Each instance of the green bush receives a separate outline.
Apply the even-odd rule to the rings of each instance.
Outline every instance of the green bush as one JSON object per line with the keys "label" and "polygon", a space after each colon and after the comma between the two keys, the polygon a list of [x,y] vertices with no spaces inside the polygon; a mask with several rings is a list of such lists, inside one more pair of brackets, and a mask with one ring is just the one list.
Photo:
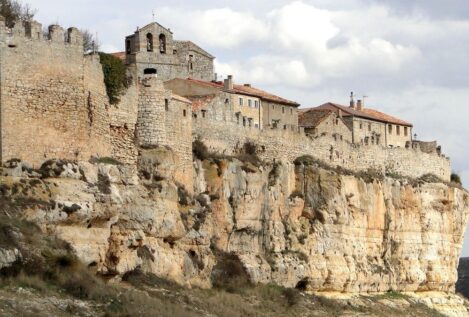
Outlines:
{"label": "green bush", "polygon": [[115,104],[119,103],[120,99],[119,97],[123,94],[128,85],[127,86],[126,68],[122,60],[112,55],[104,53],[99,53],[101,63],[104,75],[104,81],[108,97],[111,104]]}
{"label": "green bush", "polygon": [[457,185],[462,185],[462,183],[461,179],[459,175],[455,173],[452,173],[451,176],[451,182],[454,183],[459,184]]}

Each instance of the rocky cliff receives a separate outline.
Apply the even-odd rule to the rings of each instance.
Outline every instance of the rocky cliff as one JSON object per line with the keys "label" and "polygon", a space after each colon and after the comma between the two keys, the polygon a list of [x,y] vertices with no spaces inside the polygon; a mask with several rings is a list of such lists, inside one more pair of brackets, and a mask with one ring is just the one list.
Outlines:
{"label": "rocky cliff", "polygon": [[167,147],[141,151],[137,166],[128,166],[106,159],[87,162],[48,161],[37,171],[16,160],[9,162],[2,172],[0,193],[3,210],[17,210],[23,217],[40,225],[43,231],[67,241],[82,261],[98,273],[108,276],[120,276],[137,268],[175,281],[181,284],[207,288],[212,286],[212,277],[217,271],[220,254],[232,254],[238,258],[253,282],[272,283],[304,290],[330,292],[453,291],[457,276],[457,265],[469,212],[469,195],[463,190],[426,178],[418,180],[399,179],[368,174],[355,175],[344,171],[330,169],[307,158],[298,158],[294,164],[261,162],[244,158],[214,158],[194,161],[194,191],[174,181],[172,177],[175,173],[174,155]]}

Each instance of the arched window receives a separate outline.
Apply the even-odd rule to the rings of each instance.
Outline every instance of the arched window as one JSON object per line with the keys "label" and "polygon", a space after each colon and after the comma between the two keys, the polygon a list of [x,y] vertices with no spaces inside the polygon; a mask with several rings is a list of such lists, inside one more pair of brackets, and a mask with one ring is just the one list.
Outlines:
{"label": "arched window", "polygon": [[160,34],[159,39],[159,45],[160,53],[165,54],[166,54],[166,36],[164,34]]}
{"label": "arched window", "polygon": [[146,37],[147,39],[147,51],[149,52],[153,52],[153,35],[150,33],[148,33]]}

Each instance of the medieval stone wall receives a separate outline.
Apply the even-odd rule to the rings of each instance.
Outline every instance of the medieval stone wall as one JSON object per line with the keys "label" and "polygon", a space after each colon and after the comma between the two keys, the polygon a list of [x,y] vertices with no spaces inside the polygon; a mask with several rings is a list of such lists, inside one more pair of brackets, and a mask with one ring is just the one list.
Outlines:
{"label": "medieval stone wall", "polygon": [[451,172],[451,167],[449,159],[436,153],[424,153],[418,147],[410,148],[387,148],[377,145],[357,145],[341,139],[335,134],[326,133],[313,139],[300,132],[281,128],[260,130],[244,126],[237,122],[235,114],[219,110],[224,106],[214,103],[208,110],[205,118],[196,117],[193,123],[193,137],[202,139],[212,150],[229,155],[235,153],[240,150],[245,142],[250,141],[258,145],[260,158],[270,160],[277,159],[291,162],[302,155],[310,155],[332,166],[338,166],[355,171],[365,171],[371,168],[384,172],[417,178],[429,173],[435,174],[444,180],[449,181]]}
{"label": "medieval stone wall", "polygon": [[25,25],[18,23],[13,30],[9,30],[0,22],[0,68],[1,148],[1,162],[13,158],[25,158],[35,165],[41,164],[46,158],[58,158],[86,160],[93,156],[105,156],[110,154],[109,131],[109,121],[107,113],[107,102],[103,94],[105,90],[102,75],[101,67],[96,57],[83,57],[82,36],[75,28],[69,29],[67,33],[59,26],[50,26],[48,39],[42,38],[41,25],[37,23]]}

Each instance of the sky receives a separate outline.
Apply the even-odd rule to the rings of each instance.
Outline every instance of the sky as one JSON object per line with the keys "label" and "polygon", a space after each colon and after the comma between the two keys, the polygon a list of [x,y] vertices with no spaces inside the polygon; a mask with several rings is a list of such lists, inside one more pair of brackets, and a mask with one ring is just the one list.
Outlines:
{"label": "sky", "polygon": [[[303,0],[294,1],[274,0],[203,0],[199,1],[161,0],[27,0],[37,11],[36,19],[44,25],[57,23],[65,27],[75,26],[97,34],[102,50],[108,52],[123,51],[124,37],[133,33],[136,29],[155,20],[173,31],[175,39],[193,41],[216,57],[216,71],[219,76],[234,75],[235,82],[247,83],[301,103],[303,107],[317,106],[328,101],[348,104],[351,90],[359,97],[367,96],[365,105],[399,117],[414,124],[414,132],[420,140],[429,141],[437,140],[442,146],[443,152],[451,158],[454,171],[461,175],[464,185],[469,186],[469,143],[465,136],[469,136],[469,65],[467,61],[469,50],[469,7],[466,0]],[[469,256],[469,239],[467,235],[462,255]]]}

